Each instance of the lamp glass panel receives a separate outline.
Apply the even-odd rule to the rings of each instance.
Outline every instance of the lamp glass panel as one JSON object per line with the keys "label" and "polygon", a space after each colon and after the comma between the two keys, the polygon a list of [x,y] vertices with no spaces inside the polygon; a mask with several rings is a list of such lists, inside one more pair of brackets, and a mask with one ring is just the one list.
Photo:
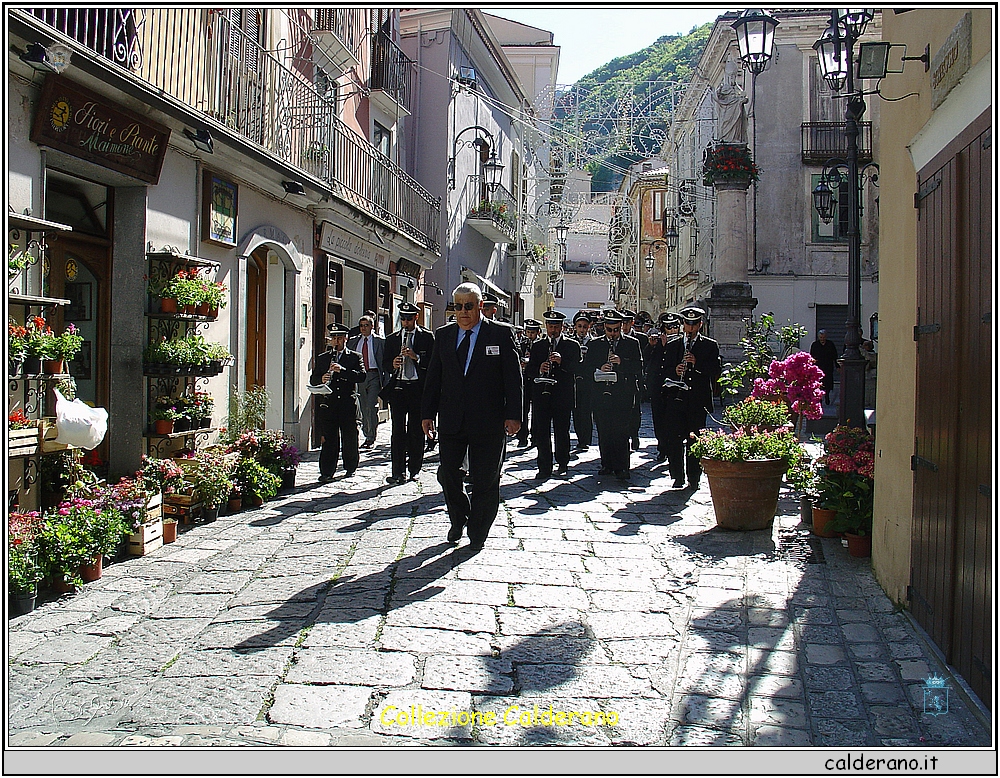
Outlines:
{"label": "lamp glass panel", "polygon": [[820,70],[823,77],[829,84],[834,91],[839,91],[846,81],[848,72],[848,49],[845,38],[846,31],[842,24],[835,30],[831,24],[815,44],[814,49],[818,52]]}

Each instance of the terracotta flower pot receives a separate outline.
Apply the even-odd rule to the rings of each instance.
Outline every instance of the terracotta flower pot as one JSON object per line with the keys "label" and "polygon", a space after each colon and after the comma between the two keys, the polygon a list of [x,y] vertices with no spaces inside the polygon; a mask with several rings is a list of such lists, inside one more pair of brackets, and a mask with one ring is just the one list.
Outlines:
{"label": "terracotta flower pot", "polygon": [[249,498],[249,500],[251,507],[261,507],[264,502],[263,498],[257,495],[254,495]]}
{"label": "terracotta flower pot", "polygon": [[193,315],[196,313],[197,307],[194,303],[190,305],[183,306],[183,314]]}
{"label": "terracotta flower pot", "polygon": [[235,497],[228,500],[227,506],[229,513],[234,513],[239,512],[242,508],[242,497]]}
{"label": "terracotta flower pot", "polygon": [[872,541],[871,535],[860,536],[845,532],[844,535],[847,541],[849,554],[854,557],[863,558],[871,557]]}
{"label": "terracotta flower pot", "polygon": [[788,467],[782,459],[732,462],[708,459],[702,459],[701,464],[709,483],[717,524],[721,529],[738,530],[759,530],[771,528],[776,511],[781,482]]}
{"label": "terracotta flower pot", "polygon": [[173,521],[169,522],[163,521],[163,531],[162,538],[164,544],[175,542],[177,535],[177,522]]}
{"label": "terracotta flower pot", "polygon": [[197,315],[204,316],[208,316],[210,309],[209,304],[205,302],[197,303],[196,310]]}
{"label": "terracotta flower pot", "polygon": [[813,507],[812,514],[812,532],[819,537],[831,538],[837,536],[837,533],[827,530],[827,526],[836,516],[836,511]]}
{"label": "terracotta flower pot", "polygon": [[99,553],[94,559],[93,563],[89,565],[85,565],[81,566],[80,571],[81,576],[84,582],[91,582],[99,580],[102,576],[103,572],[103,557]]}
{"label": "terracotta flower pot", "polygon": [[39,356],[25,356],[23,363],[23,371],[25,375],[34,375],[42,373],[42,362]]}
{"label": "terracotta flower pot", "polygon": [[174,420],[169,420],[160,419],[153,422],[154,430],[157,435],[167,435],[172,434],[174,426]]}
{"label": "terracotta flower pot", "polygon": [[53,375],[65,373],[65,364],[63,359],[48,359],[42,361],[42,373]]}
{"label": "terracotta flower pot", "polygon": [[218,318],[219,312],[219,307],[213,307],[209,309],[206,315],[213,320]]}
{"label": "terracotta flower pot", "polygon": [[176,298],[161,298],[160,303],[160,311],[163,313],[177,313],[178,309],[178,304]]}
{"label": "terracotta flower pot", "polygon": [[77,587],[63,578],[62,579],[61,574],[52,580],[52,588],[56,593],[61,594],[73,593]]}

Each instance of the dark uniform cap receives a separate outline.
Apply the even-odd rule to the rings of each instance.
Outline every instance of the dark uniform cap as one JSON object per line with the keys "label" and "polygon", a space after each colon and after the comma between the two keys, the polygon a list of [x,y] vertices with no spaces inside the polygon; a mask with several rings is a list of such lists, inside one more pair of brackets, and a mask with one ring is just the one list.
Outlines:
{"label": "dark uniform cap", "polygon": [[652,323],[652,319],[650,314],[646,311],[639,311],[636,316],[636,321],[642,323]]}
{"label": "dark uniform cap", "polygon": [[660,324],[666,324],[673,327],[679,327],[681,323],[680,317],[675,313],[662,313],[659,318]]}
{"label": "dark uniform cap", "polygon": [[684,323],[691,324],[697,323],[703,321],[706,313],[703,309],[696,307],[689,307],[682,310],[680,314],[680,318]]}
{"label": "dark uniform cap", "polygon": [[566,319],[566,315],[560,311],[550,310],[552,311],[547,311],[542,315],[546,323],[562,323]]}
{"label": "dark uniform cap", "polygon": [[588,311],[587,316],[589,320],[590,320],[592,324],[600,321],[601,315],[598,310]]}
{"label": "dark uniform cap", "polygon": [[327,326],[328,333],[328,337],[341,334],[345,335],[349,334],[349,329],[342,324],[334,322]]}
{"label": "dark uniform cap", "polygon": [[621,311],[620,312],[623,320],[634,320],[635,316],[635,313],[626,309]]}
{"label": "dark uniform cap", "polygon": [[524,322],[524,326],[525,330],[540,330],[541,326],[541,323],[534,319],[526,319]]}
{"label": "dark uniform cap", "polygon": [[488,292],[483,295],[483,305],[486,306],[492,305],[497,306],[499,302],[499,298],[493,293]]}
{"label": "dark uniform cap", "polygon": [[580,320],[584,320],[590,322],[591,320],[589,315],[585,311],[580,311],[574,315],[572,321],[575,325],[575,323]]}
{"label": "dark uniform cap", "polygon": [[604,312],[603,319],[604,323],[614,323],[621,322],[625,319],[620,312],[612,309]]}
{"label": "dark uniform cap", "polygon": [[418,315],[419,309],[414,304],[407,302],[400,304],[397,312],[401,315],[414,316]]}

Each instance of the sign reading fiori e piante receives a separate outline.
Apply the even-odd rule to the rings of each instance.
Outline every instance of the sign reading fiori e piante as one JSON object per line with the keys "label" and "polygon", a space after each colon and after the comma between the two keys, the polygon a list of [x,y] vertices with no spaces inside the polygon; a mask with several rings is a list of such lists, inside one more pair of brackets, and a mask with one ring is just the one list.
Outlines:
{"label": "sign reading fiori e piante", "polygon": [[31,136],[32,141],[133,177],[151,184],[158,183],[170,131],[166,127],[115,104],[107,98],[61,76],[49,75],[46,80],[39,101]]}

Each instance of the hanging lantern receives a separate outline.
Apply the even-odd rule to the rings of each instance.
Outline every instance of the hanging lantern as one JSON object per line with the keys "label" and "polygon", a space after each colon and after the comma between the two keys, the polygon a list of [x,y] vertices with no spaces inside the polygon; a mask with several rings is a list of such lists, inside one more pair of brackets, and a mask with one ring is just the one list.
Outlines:
{"label": "hanging lantern", "polygon": [[495,188],[499,186],[501,181],[502,173],[504,166],[499,160],[495,153],[483,165],[484,176],[487,184],[490,188]]}
{"label": "hanging lantern", "polygon": [[834,194],[823,178],[812,191],[814,206],[818,214],[824,223],[830,223],[833,217],[837,204]]}
{"label": "hanging lantern", "polygon": [[841,20],[852,40],[856,40],[863,35],[868,24],[874,18],[874,13],[873,9],[858,8],[846,8],[844,9],[837,9]]}
{"label": "hanging lantern", "polygon": [[763,71],[772,56],[774,41],[774,31],[779,22],[762,9],[744,9],[731,26],[735,31],[739,48],[741,61],[744,67],[753,74],[758,74]]}
{"label": "hanging lantern", "polygon": [[847,29],[841,21],[836,24],[830,24],[819,39],[815,43],[813,47],[817,52],[821,74],[835,92],[839,92],[848,78],[848,58]]}

